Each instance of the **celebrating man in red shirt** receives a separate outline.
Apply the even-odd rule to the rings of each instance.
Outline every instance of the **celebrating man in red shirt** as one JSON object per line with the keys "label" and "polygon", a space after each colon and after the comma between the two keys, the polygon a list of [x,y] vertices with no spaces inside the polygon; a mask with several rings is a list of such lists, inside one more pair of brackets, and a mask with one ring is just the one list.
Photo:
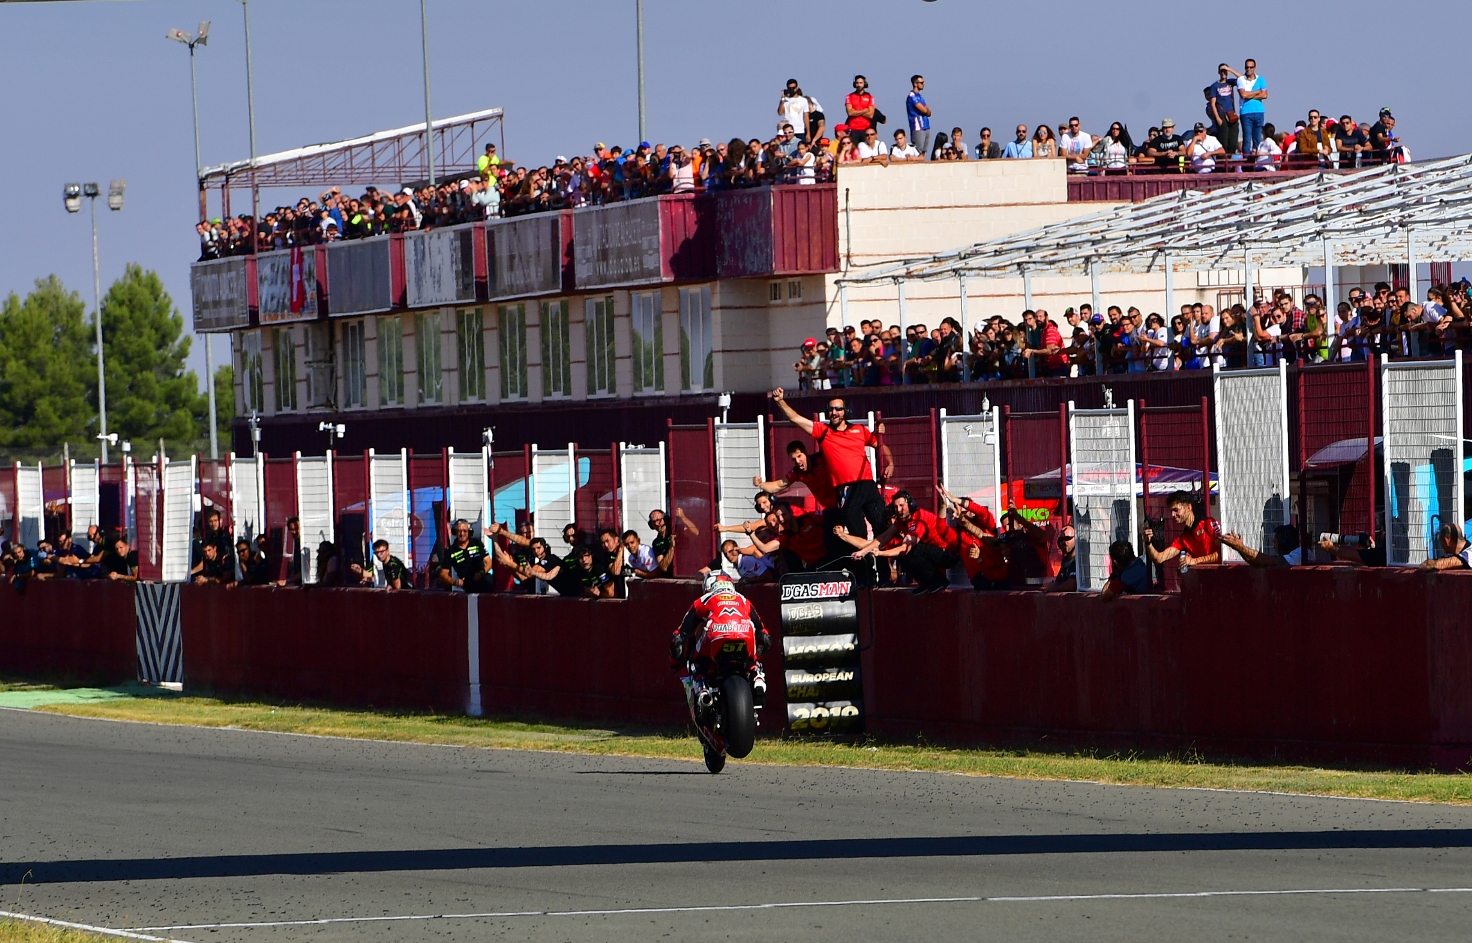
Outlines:
{"label": "celebrating man in red shirt", "polygon": [[1153,563],[1159,566],[1179,555],[1181,572],[1195,565],[1220,563],[1221,529],[1219,522],[1206,516],[1197,519],[1192,494],[1177,490],[1168,497],[1167,504],[1172,520],[1184,528],[1181,536],[1163,550],[1157,551],[1153,544],[1153,530],[1147,525],[1143,531],[1146,543],[1146,551]]}
{"label": "celebrating man in red shirt", "polygon": [[782,478],[766,482],[758,475],[752,482],[758,489],[770,495],[779,494],[798,482],[806,486],[820,509],[832,509],[838,507],[838,498],[826,461],[821,453],[810,454],[801,442],[793,440],[786,449],[793,462],[791,470]]}
{"label": "celebrating man in red shirt", "polygon": [[899,567],[913,578],[916,584],[913,592],[917,594],[940,592],[949,585],[948,569],[958,561],[960,537],[947,522],[932,512],[915,506],[913,497],[906,490],[895,494],[892,504],[894,523],[883,532],[876,535],[856,552],[855,557],[871,554],[896,557]]}
{"label": "celebrating man in red shirt", "polygon": [[[838,397],[829,401],[827,423],[820,425],[801,415],[786,402],[784,390],[778,387],[769,394],[792,423],[812,436],[821,449],[828,468],[830,481],[837,492],[841,523],[853,537],[867,536],[866,521],[875,535],[885,529],[883,503],[866,451],[870,447],[876,448],[881,458],[884,478],[889,478],[893,470],[893,458],[889,449],[869,428],[849,422],[846,401]],[[882,424],[877,431],[881,436],[884,431]]]}

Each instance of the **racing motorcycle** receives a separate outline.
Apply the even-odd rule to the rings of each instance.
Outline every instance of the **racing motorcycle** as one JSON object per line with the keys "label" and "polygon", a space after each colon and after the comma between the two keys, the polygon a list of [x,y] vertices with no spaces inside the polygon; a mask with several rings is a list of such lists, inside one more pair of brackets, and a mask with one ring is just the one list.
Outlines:
{"label": "racing motorcycle", "polygon": [[749,621],[741,625],[708,625],[697,641],[681,675],[691,716],[703,745],[705,764],[711,773],[721,773],[728,755],[739,759],[748,756],[754,745],[757,707],[748,673],[756,652],[756,630]]}

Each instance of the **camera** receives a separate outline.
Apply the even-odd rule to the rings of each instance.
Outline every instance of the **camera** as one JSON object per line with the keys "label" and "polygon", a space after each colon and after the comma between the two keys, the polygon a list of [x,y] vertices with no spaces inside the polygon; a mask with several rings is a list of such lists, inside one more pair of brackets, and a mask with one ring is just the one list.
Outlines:
{"label": "camera", "polygon": [[1327,541],[1336,545],[1352,548],[1368,547],[1369,543],[1367,535],[1360,534],[1356,535],[1346,535],[1326,532],[1320,534],[1320,542]]}

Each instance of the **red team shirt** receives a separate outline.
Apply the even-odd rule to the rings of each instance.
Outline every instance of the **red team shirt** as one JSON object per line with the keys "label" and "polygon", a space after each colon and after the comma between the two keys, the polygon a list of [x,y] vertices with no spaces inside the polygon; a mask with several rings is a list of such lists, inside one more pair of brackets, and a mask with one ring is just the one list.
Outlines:
{"label": "red team shirt", "polygon": [[1197,520],[1193,526],[1174,541],[1170,546],[1193,558],[1197,558],[1220,552],[1220,539],[1221,531],[1220,524],[1212,518],[1207,517]]}
{"label": "red team shirt", "polygon": [[878,446],[878,439],[867,427],[850,423],[840,432],[827,425],[814,425],[813,435],[815,441],[822,449],[829,470],[832,486],[838,487],[863,480],[873,481],[874,477],[865,449]]}
{"label": "red team shirt", "polygon": [[[979,573],[992,581],[1006,581],[1009,575],[1007,558],[1001,549],[987,544],[963,528],[958,535],[961,551],[960,555],[968,577],[972,579]],[[994,538],[998,528],[990,509],[966,499],[968,507],[978,514],[977,525]],[[974,546],[979,548],[979,559],[972,559],[968,550]]]}
{"label": "red team shirt", "polygon": [[959,538],[955,530],[950,527],[948,523],[929,510],[915,508],[905,524],[905,530],[917,543],[924,542],[950,552],[957,552],[959,548]]}
{"label": "red team shirt", "polygon": [[833,508],[838,505],[838,496],[828,465],[822,454],[812,452],[809,456],[809,467],[807,471],[800,471],[795,466],[785,478],[791,483],[799,482],[805,485],[812,494],[819,507],[824,509]]}

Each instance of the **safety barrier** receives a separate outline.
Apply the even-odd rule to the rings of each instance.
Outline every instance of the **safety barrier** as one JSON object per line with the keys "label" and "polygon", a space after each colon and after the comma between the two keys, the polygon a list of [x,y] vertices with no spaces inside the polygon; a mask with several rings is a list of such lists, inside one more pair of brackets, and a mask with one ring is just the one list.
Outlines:
{"label": "safety barrier", "polygon": [[121,582],[67,580],[63,581],[30,581],[21,588],[0,583],[0,673],[12,677],[76,680],[83,683],[108,685],[132,681],[138,676],[133,586]]}
{"label": "safety barrier", "polygon": [[[1472,573],[1423,574],[1404,569],[1303,568],[1271,570],[1229,566],[1192,568],[1180,595],[1128,597],[1107,604],[1090,594],[949,592],[918,598],[898,589],[865,592],[857,600],[866,730],[881,737],[967,743],[1038,743],[1200,750],[1285,760],[1472,767]],[[684,700],[667,664],[667,638],[700,588],[691,581],[636,582],[627,601],[323,589],[180,587],[183,681],[186,691],[370,707],[566,718],[604,724],[684,722]],[[107,684],[135,676],[134,587],[67,580],[31,583],[24,594],[0,586],[0,671],[9,676],[65,676]],[[777,586],[749,590],[776,642],[765,660],[769,678],[780,678],[782,642]],[[762,731],[780,731],[787,712],[781,684],[770,684]]]}

